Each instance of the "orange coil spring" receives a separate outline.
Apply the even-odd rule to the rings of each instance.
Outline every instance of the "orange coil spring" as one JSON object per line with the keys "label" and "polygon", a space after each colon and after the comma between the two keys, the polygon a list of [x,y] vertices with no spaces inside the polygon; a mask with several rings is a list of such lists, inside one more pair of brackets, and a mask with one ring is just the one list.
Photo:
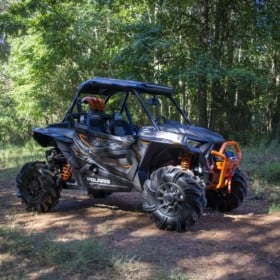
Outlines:
{"label": "orange coil spring", "polygon": [[70,179],[72,174],[71,169],[71,167],[69,163],[67,163],[63,166],[61,174],[61,179],[64,181],[66,181]]}
{"label": "orange coil spring", "polygon": [[180,163],[183,170],[187,170],[190,169],[191,161],[191,154],[187,153],[184,153],[181,160],[181,163]]}

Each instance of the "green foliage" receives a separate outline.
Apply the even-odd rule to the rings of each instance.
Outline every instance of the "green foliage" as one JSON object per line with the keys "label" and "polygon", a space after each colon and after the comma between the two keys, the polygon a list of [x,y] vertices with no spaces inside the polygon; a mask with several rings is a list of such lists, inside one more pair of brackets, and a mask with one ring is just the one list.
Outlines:
{"label": "green foliage", "polygon": [[2,144],[0,148],[0,179],[9,177],[7,176],[15,175],[23,165],[27,162],[40,160],[44,160],[45,153],[45,149],[44,149],[38,145],[33,141],[29,141],[24,145],[20,145]]}
{"label": "green foliage", "polygon": [[189,279],[186,275],[181,269],[176,268],[174,269],[170,272],[170,274],[169,279],[172,280],[187,280]]}
{"label": "green foliage", "polygon": [[242,167],[246,172],[251,182],[252,189],[255,193],[257,197],[262,198],[268,200],[271,204],[271,211],[275,211],[279,209],[280,197],[280,147],[278,141],[269,141],[268,139],[264,139],[261,143],[254,145],[250,147],[244,147],[242,150],[243,157],[242,162]]}
{"label": "green foliage", "polygon": [[3,1],[0,11],[0,132],[1,142],[18,142],[26,140],[30,135],[30,128],[61,120],[80,82],[94,76],[107,76],[151,81],[171,85],[179,91],[178,97],[183,108],[187,106],[193,120],[198,120],[211,128],[229,136],[244,140],[249,133],[255,135],[277,135],[280,125],[278,110],[280,105],[279,86],[279,37],[277,31],[279,21],[277,0],[247,3],[238,0],[234,2],[222,0],[192,2],[180,1],[143,1],[139,2],[127,1],[60,1],[45,0],[39,1]]}
{"label": "green foliage", "polygon": [[38,261],[46,265],[54,265],[67,268],[72,272],[78,272],[76,271],[84,272],[87,268],[88,264],[95,262],[98,263],[104,267],[110,266],[111,256],[105,249],[100,242],[99,242],[94,238],[84,240],[60,243],[50,240],[47,236],[33,235],[29,235],[7,227],[5,226],[0,226],[0,237],[4,239],[3,246],[13,255],[21,255]]}
{"label": "green foliage", "polygon": [[279,161],[277,162],[268,162],[265,164],[263,169],[261,173],[262,173],[265,178],[267,179],[268,183],[279,183],[280,181],[280,163]]}
{"label": "green foliage", "polygon": [[[103,280],[107,273],[116,277],[116,275],[124,277],[137,271],[140,263],[133,257],[126,254],[123,255],[114,251],[110,252],[106,249],[100,241],[93,237],[81,240],[67,241],[55,241],[51,239],[48,233],[30,234],[16,228],[4,225],[0,225],[0,238],[1,252],[11,256],[18,260],[24,260],[24,264],[27,265],[32,261],[32,265],[36,267],[51,267],[60,272],[64,276],[83,275],[89,275],[94,278],[99,279],[99,275]],[[170,272],[161,267],[154,266],[150,272],[150,279],[160,279],[187,280],[188,278],[180,268],[173,268]],[[29,274],[25,273],[23,265],[18,273],[20,274],[19,278],[28,278]],[[0,276],[10,277],[14,277],[15,270],[7,271],[5,275],[0,272]]]}
{"label": "green foliage", "polygon": [[98,263],[102,263],[102,266],[110,266],[110,262],[111,258],[110,254],[105,249],[102,244],[94,238],[90,239],[72,242],[70,244],[64,243],[57,244],[50,240],[46,240],[38,245],[39,249],[40,258],[41,258],[49,265],[58,265],[66,267],[74,272],[87,270],[87,265],[94,262]]}
{"label": "green foliage", "polygon": [[271,214],[276,212],[280,212],[280,202],[276,203],[274,201],[274,204],[273,202],[269,208],[269,213]]}
{"label": "green foliage", "polygon": [[[121,70],[121,75],[132,79],[143,80],[164,81],[164,66],[167,62],[164,56],[171,51],[172,43],[166,39],[163,33],[163,27],[159,24],[155,24],[138,22],[134,24],[130,24],[127,28],[127,32],[132,35],[130,37],[130,42],[127,47],[123,48],[119,56],[116,57],[116,63],[127,66]],[[139,69],[145,69],[145,71],[139,71]]]}
{"label": "green foliage", "polygon": [[280,149],[279,144],[275,141],[270,141],[265,137],[261,142],[255,143],[250,147],[244,147],[242,152],[243,154],[243,158],[242,163],[251,177],[262,179],[266,182],[272,182],[273,178],[276,178],[278,173],[280,172]]}
{"label": "green foliage", "polygon": [[259,77],[252,71],[245,68],[234,68],[230,70],[229,70],[227,74],[228,79],[230,79],[234,82],[236,87],[241,90],[248,89],[248,87],[252,94],[253,92],[253,88],[255,87],[259,88],[263,90],[266,88],[267,84],[265,80],[263,80]]}

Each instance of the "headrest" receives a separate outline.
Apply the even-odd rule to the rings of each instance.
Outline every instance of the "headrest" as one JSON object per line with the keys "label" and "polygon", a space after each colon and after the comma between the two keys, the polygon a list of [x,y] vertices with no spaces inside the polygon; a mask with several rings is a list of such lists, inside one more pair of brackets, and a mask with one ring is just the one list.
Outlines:
{"label": "headrest", "polygon": [[116,112],[114,113],[113,114],[112,119],[115,121],[119,120],[123,120],[123,117],[121,113]]}
{"label": "headrest", "polygon": [[90,109],[92,110],[99,111],[105,111],[105,104],[104,100],[100,99],[102,98],[91,97],[87,96],[88,97],[84,97],[82,100],[83,103],[87,103],[88,104]]}

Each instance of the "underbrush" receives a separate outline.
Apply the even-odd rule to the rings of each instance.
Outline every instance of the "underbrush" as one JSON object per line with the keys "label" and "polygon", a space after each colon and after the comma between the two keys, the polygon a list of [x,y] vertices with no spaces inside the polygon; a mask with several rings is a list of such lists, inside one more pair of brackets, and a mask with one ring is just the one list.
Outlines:
{"label": "underbrush", "polygon": [[[45,233],[33,233],[29,234],[18,228],[4,225],[0,225],[0,253],[5,255],[6,259],[0,262],[0,279],[29,279],[34,270],[38,273],[35,279],[52,279],[54,276],[60,279],[74,278],[97,279],[123,279],[128,275],[141,270],[143,263],[134,256],[119,253],[114,250],[109,251],[97,238],[93,237],[81,240],[67,241],[57,241],[52,239],[52,237]],[[143,274],[143,279],[156,279],[187,280],[188,278],[180,268],[175,268],[169,271],[159,267],[151,266]],[[49,267],[52,270],[41,269]]]}
{"label": "underbrush", "polygon": [[15,145],[2,144],[0,147],[0,179],[10,176],[17,172],[26,162],[40,160],[44,160],[44,154],[45,149],[36,144],[34,140],[31,140],[25,144],[21,146]]}
{"label": "underbrush", "polygon": [[67,267],[68,266],[75,271],[86,269],[87,264],[97,260],[105,263],[109,261],[109,253],[107,253],[102,245],[94,238],[67,243],[68,242],[62,243],[64,242],[57,243],[44,234],[33,234],[29,235],[14,228],[10,228],[6,226],[0,226],[0,235],[5,241],[2,245],[7,248],[5,249],[13,255],[18,255],[23,254],[28,257],[32,257],[38,261],[43,262],[48,265],[59,265]]}
{"label": "underbrush", "polygon": [[264,141],[259,144],[259,145],[251,147],[243,147],[242,152],[242,161],[241,168],[245,171],[248,176],[251,183],[251,188],[255,195],[259,199],[264,199],[268,200],[271,204],[269,212],[276,212],[280,211],[280,144],[276,141],[268,143]]}

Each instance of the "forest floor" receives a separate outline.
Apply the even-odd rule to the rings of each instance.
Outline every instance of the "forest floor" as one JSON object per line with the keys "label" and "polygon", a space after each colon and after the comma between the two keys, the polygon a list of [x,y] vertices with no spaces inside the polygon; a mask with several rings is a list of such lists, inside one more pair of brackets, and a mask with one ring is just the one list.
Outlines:
{"label": "forest floor", "polygon": [[[187,232],[181,233],[158,230],[150,219],[142,210],[141,194],[136,193],[114,194],[110,196],[105,200],[93,200],[81,191],[63,190],[59,204],[48,213],[42,214],[37,214],[26,212],[19,199],[15,195],[15,186],[14,177],[0,179],[0,226],[2,230],[0,237],[0,279],[142,279],[199,279],[263,279],[278,280],[280,276],[280,211],[268,215],[268,202],[264,199],[258,199],[253,194],[249,194],[248,198],[241,207],[230,213],[222,213],[206,210],[200,220]],[[67,265],[67,256],[60,255],[65,262],[58,259],[50,261],[39,257],[36,252],[43,252],[39,244],[45,244],[47,239],[54,247],[44,247],[54,251],[62,244],[71,246],[75,242],[88,241],[94,238],[105,249],[100,251],[100,259],[96,258],[86,263],[75,263],[76,267]],[[106,258],[106,264],[102,263],[104,251],[113,252],[114,258]],[[34,244],[34,249],[24,247],[24,241],[30,247]],[[19,237],[11,236],[16,231]],[[44,255],[46,259],[51,253]]]}

